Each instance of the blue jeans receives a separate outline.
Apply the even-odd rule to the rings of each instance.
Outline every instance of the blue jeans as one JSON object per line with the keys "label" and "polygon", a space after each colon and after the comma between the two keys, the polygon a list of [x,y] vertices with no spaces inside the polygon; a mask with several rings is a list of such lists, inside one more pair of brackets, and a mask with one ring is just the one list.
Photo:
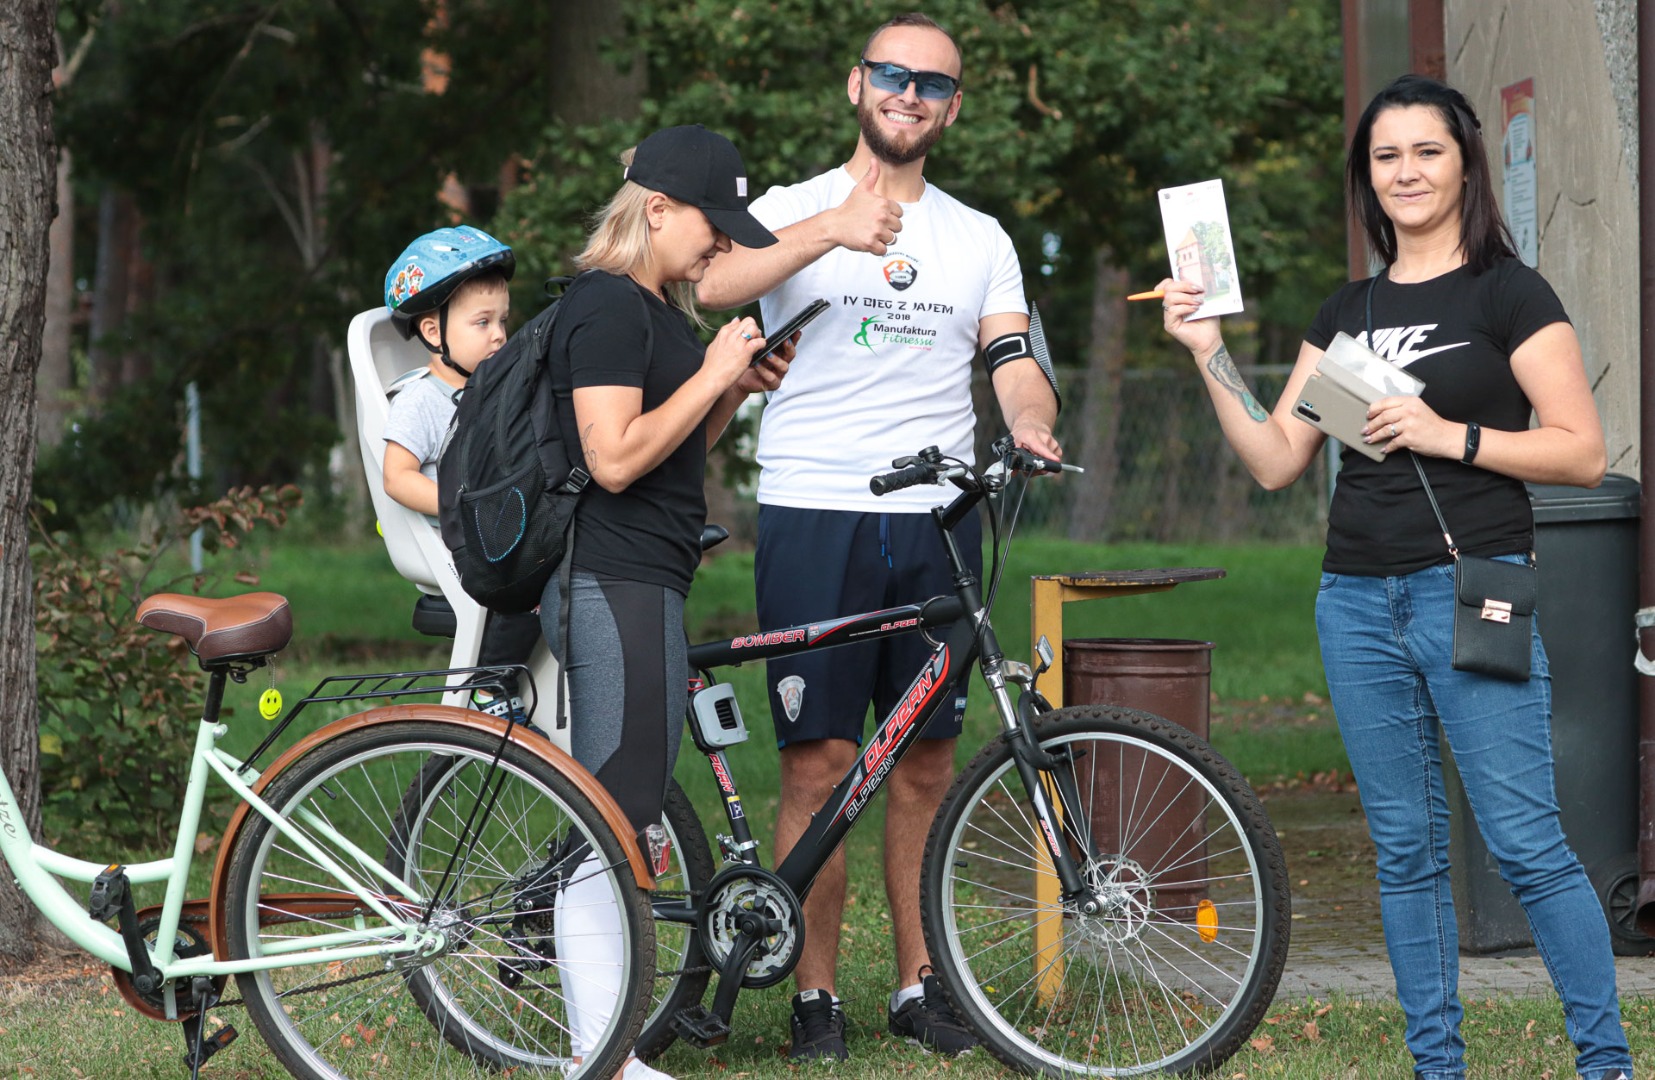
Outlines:
{"label": "blue jeans", "polygon": [[1577,1070],[1590,1080],[1632,1072],[1630,1053],[1620,1022],[1613,958],[1606,920],[1588,878],[1562,833],[1554,787],[1550,724],[1550,673],[1537,627],[1533,636],[1532,680],[1516,683],[1451,669],[1454,567],[1441,565],[1403,576],[1383,578],[1322,574],[1316,621],[1332,701],[1377,851],[1383,927],[1417,1077],[1427,1080],[1461,1080],[1465,1072],[1458,980],[1457,930],[1449,874],[1449,814],[1443,783],[1439,728],[1447,736],[1475,820],[1508,885],[1528,916],[1534,940],[1563,1004],[1567,1031],[1578,1050]]}

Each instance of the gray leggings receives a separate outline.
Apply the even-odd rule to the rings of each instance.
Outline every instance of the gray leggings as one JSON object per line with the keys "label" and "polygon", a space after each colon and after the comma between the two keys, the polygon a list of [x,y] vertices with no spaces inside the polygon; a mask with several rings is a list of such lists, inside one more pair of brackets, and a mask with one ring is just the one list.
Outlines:
{"label": "gray leggings", "polygon": [[[688,668],[683,622],[684,596],[671,588],[577,570],[572,571],[567,664],[572,755],[605,786],[638,831],[661,820],[665,789],[675,763],[686,708]],[[555,657],[564,664],[559,638],[560,578],[555,574],[543,593],[541,625]]]}

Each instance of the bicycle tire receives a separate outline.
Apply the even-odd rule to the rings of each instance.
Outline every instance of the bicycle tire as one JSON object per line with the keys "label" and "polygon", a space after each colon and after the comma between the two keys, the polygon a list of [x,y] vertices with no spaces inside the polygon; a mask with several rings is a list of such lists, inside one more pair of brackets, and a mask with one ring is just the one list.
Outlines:
{"label": "bicycle tire", "polygon": [[[271,780],[261,795],[279,820],[366,883],[384,882],[380,902],[409,914],[433,912],[422,924],[442,930],[439,945],[424,957],[351,956],[350,949],[384,942],[385,921],[359,900],[340,905],[341,888],[331,872],[261,814],[248,820],[230,857],[226,921],[230,956],[239,961],[286,952],[306,952],[307,965],[245,972],[236,977],[250,1015],[271,1051],[294,1076],[309,1080],[337,1080],[392,1070],[401,1075],[492,1076],[512,1067],[571,1070],[569,1007],[558,967],[508,987],[509,966],[523,957],[501,931],[513,917],[514,883],[544,870],[548,837],[574,834],[596,853],[620,917],[616,1006],[602,1034],[571,1075],[608,1078],[625,1061],[637,1036],[653,977],[654,929],[646,894],[636,886],[624,847],[593,803],[548,760],[489,731],[450,722],[409,719],[348,731],[320,743]],[[444,791],[434,793],[416,831],[408,831],[403,802],[434,754],[451,759]],[[376,858],[400,881],[383,881],[372,868]],[[311,933],[332,936],[307,950],[302,939]],[[456,842],[473,820],[471,842]]]}
{"label": "bicycle tire", "polygon": [[[648,1062],[667,1050],[677,1038],[671,1027],[671,1018],[678,1010],[701,1002],[712,973],[696,926],[657,920],[655,978],[652,988],[650,1008],[635,1048],[636,1055]],[[675,778],[669,778],[661,820],[670,840],[668,868],[655,879],[656,891],[652,899],[676,900],[680,895],[699,901],[716,871],[703,826],[692,804]],[[451,760],[433,756],[405,796],[399,815],[401,831],[415,831],[424,802],[416,793],[442,788]]]}
{"label": "bicycle tire", "polygon": [[[1004,737],[980,750],[957,777],[929,833],[923,865],[921,902],[926,942],[946,993],[957,1014],[1000,1061],[1021,1071],[1056,1076],[1118,1076],[1205,1071],[1231,1057],[1265,1017],[1286,960],[1290,931],[1290,900],[1285,860],[1264,808],[1240,774],[1202,739],[1161,717],[1115,706],[1082,704],[1034,718],[1033,735],[1043,752],[1077,751],[1065,768],[1083,807],[1062,822],[1065,838],[1107,906],[1091,917],[1059,898],[1055,877],[1041,890],[1044,844],[1037,841],[1027,795]],[[1086,857],[1089,838],[1097,843],[1097,860]]]}
{"label": "bicycle tire", "polygon": [[[697,926],[664,921],[655,922],[657,948],[656,976],[651,1009],[635,1047],[639,1057],[649,1062],[669,1048],[677,1038],[670,1025],[674,1013],[701,1002],[711,977],[710,967]],[[669,780],[663,811],[663,823],[671,839],[672,860],[666,872],[656,878],[657,894],[687,894],[695,904],[703,899],[716,870],[705,831],[691,801],[674,778]]]}

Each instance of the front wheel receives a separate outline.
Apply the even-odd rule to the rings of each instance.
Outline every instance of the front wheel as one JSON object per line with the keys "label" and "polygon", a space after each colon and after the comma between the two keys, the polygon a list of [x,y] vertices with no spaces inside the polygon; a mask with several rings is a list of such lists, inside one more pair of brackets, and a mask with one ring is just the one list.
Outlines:
{"label": "front wheel", "polygon": [[[631,1052],[653,982],[654,928],[646,896],[633,878],[626,849],[593,803],[547,759],[481,728],[411,719],[357,728],[321,742],[273,779],[262,793],[275,821],[258,815],[242,829],[230,859],[226,919],[230,957],[259,967],[236,976],[251,1017],[274,1054],[294,1076],[312,1080],[389,1075],[471,1078],[530,1069],[608,1079]],[[585,933],[573,938],[561,927],[577,889]]]}
{"label": "front wheel", "polygon": [[1063,898],[1008,742],[1003,737],[981,750],[958,776],[930,831],[922,871],[922,909],[927,947],[956,1011],[997,1058],[1018,1070],[1055,1076],[1122,1076],[1212,1069],[1233,1054],[1261,1021],[1273,997],[1288,953],[1290,902],[1284,857],[1264,809],[1239,773],[1203,740],[1159,716],[1111,706],[1087,704],[1036,717],[1032,730],[1040,750],[1061,760],[1057,771],[1041,774],[1047,792],[1062,803],[1062,834],[1087,886],[1086,896]]}

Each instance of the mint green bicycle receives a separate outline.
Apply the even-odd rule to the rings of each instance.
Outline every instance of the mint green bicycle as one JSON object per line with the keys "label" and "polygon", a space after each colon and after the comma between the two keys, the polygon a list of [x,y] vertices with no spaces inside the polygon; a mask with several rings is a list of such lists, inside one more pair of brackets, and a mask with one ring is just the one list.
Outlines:
{"label": "mint green bicycle", "polygon": [[[0,851],[26,896],[72,941],[111,966],[121,993],[145,1016],[182,1023],[190,1076],[236,1036],[232,1026],[207,1034],[206,1011],[238,1003],[224,998],[231,977],[264,1042],[292,1075],[309,1080],[379,1077],[474,1077],[522,1069],[608,1079],[633,1050],[654,983],[654,927],[649,901],[652,878],[622,812],[591,775],[537,734],[480,713],[434,704],[382,704],[326,725],[263,765],[257,764],[304,706],[318,701],[381,700],[441,692],[449,671],[333,676],[290,710],[245,762],[220,750],[220,708],[228,680],[242,681],[288,643],[293,629],[287,601],[276,594],[259,593],[221,600],[166,594],[148,597],[136,614],[141,624],[182,637],[210,677],[172,857],[134,865],[76,860],[30,839],[9,780],[0,773]],[[214,777],[241,798],[219,847],[208,898],[184,897],[206,790]],[[586,877],[578,895],[614,904],[621,917],[603,941],[571,942],[557,927],[578,874]],[[133,885],[165,883],[161,905],[137,910]],[[85,900],[73,896],[63,881],[89,884]],[[448,763],[438,771],[424,768],[436,756]]]}

